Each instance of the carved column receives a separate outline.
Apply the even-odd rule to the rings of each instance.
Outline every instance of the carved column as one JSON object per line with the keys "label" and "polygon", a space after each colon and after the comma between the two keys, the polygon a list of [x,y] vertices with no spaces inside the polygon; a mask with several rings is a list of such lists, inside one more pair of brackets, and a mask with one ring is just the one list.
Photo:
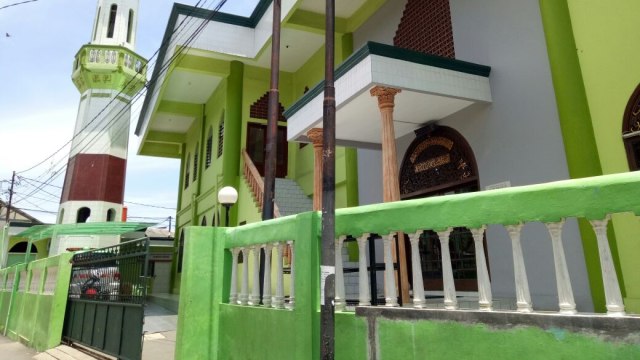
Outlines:
{"label": "carved column", "polygon": [[314,154],[314,184],[313,207],[313,211],[321,211],[322,207],[322,158],[323,136],[323,130],[320,128],[314,128],[308,131],[307,135],[313,144]]}
{"label": "carved column", "polygon": [[[395,133],[393,122],[393,115],[395,103],[395,95],[402,91],[399,89],[377,86],[370,90],[371,96],[377,97],[382,123],[382,159],[383,181],[383,202],[400,201],[399,177],[396,148]],[[394,258],[399,259],[400,277],[399,282],[401,285],[403,302],[409,302],[409,283],[407,271],[406,254],[404,238],[404,233],[398,233],[398,254],[395,254],[395,246],[392,246]]]}

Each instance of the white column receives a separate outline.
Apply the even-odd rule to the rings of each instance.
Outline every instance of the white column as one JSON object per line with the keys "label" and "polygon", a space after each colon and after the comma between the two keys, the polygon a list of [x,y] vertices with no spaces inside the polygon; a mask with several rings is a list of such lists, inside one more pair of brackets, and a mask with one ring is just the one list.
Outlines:
{"label": "white column", "polygon": [[512,247],[514,266],[514,271],[516,291],[517,301],[517,311],[522,312],[532,312],[532,303],[529,289],[528,282],[521,244],[520,236],[521,234],[522,224],[518,225],[512,225],[506,226],[506,228],[512,241]]}
{"label": "white column", "polygon": [[290,241],[286,242],[289,244],[291,254],[290,263],[290,293],[289,308],[294,310],[295,304],[295,250],[294,241]]}
{"label": "white column", "polygon": [[369,233],[365,233],[357,239],[358,246],[359,260],[359,306],[367,306],[371,305],[371,297],[370,292],[368,271],[366,251],[366,244],[368,239],[370,235]]}
{"label": "white column", "polygon": [[256,245],[251,247],[251,249],[253,256],[253,270],[252,291],[249,300],[249,304],[254,306],[258,306],[260,301],[260,282],[259,273],[260,265],[259,267],[260,261],[260,253],[261,245]]}
{"label": "white column", "polygon": [[237,290],[237,274],[238,256],[239,248],[232,248],[231,251],[232,257],[232,261],[230,290],[230,294],[229,303],[232,304],[237,304],[238,297]]}
{"label": "white column", "polygon": [[421,261],[419,251],[419,241],[423,230],[418,230],[415,234],[409,235],[411,247],[412,270],[413,288],[413,300],[414,308],[424,308],[426,304],[424,290],[424,285],[423,281],[422,272]]}
{"label": "white column", "polygon": [[384,277],[385,281],[384,283],[385,295],[385,306],[389,307],[393,307],[398,306],[397,297],[395,278],[395,274],[392,257],[392,251],[391,246],[394,242],[394,233],[392,232],[383,238],[384,257],[385,269]]}
{"label": "white column", "polygon": [[614,316],[621,316],[625,315],[625,310],[619,285],[609,245],[607,234],[607,225],[610,218],[608,214],[603,220],[591,220],[590,222],[596,234],[597,238],[601,268],[606,300],[607,315]]}
{"label": "white column", "polygon": [[446,231],[437,231],[441,246],[441,254],[443,279],[444,301],[444,308],[448,310],[454,310],[458,308],[456,293],[449,248],[449,238],[452,228],[448,228]]}
{"label": "white column", "polygon": [[248,305],[248,274],[249,270],[248,265],[248,258],[249,248],[240,248],[243,256],[243,270],[241,287],[241,291],[239,297],[239,301],[241,305]]}
{"label": "white column", "polygon": [[347,236],[339,236],[335,243],[335,307],[335,311],[344,311],[346,307],[345,291],[343,269],[343,262],[342,253],[343,243],[346,237]]}
{"label": "white column", "polygon": [[557,285],[559,305],[560,313],[573,314],[577,313],[568,268],[562,242],[562,229],[564,224],[564,220],[559,222],[545,224],[549,232],[552,242],[553,249],[555,270]]}
{"label": "white column", "polygon": [[485,256],[484,241],[485,225],[480,228],[471,230],[474,240],[478,283],[479,301],[479,310],[488,311],[492,311],[492,296],[490,280]]}
{"label": "white column", "polygon": [[279,242],[276,246],[276,251],[277,255],[276,258],[276,292],[273,303],[273,307],[279,309],[284,309],[284,290],[283,281],[284,283],[283,274],[283,264],[282,266],[283,258],[283,253],[284,243]]}
{"label": "white column", "polygon": [[264,245],[265,257],[264,279],[263,290],[262,302],[265,307],[271,307],[272,298],[271,295],[271,273],[272,251],[273,245],[269,243]]}

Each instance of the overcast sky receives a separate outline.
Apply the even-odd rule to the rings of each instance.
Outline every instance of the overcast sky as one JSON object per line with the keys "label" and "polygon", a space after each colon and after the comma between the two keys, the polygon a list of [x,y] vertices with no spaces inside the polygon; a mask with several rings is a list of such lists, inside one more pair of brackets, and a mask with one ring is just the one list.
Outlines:
{"label": "overcast sky", "polygon": [[[23,171],[37,164],[65,145],[72,138],[80,95],[71,80],[71,71],[75,55],[82,45],[89,42],[97,4],[97,0],[41,0],[0,10],[0,198],[8,201],[8,189],[12,171]],[[170,216],[175,216],[175,210],[136,205],[132,202],[174,209],[177,200],[179,160],[135,156],[139,142],[131,129],[125,195],[125,203],[133,220],[158,222]],[[34,184],[52,177],[52,169],[59,169],[67,161],[68,151],[67,147],[41,165],[19,175],[30,180],[22,180],[16,188],[14,198],[18,207],[31,210],[27,212],[44,222],[55,222],[55,213],[58,209],[59,197],[64,176],[64,168],[52,183],[28,198],[23,197],[34,190]],[[174,2],[166,0],[140,0],[136,45],[136,52],[149,59],[159,47]],[[243,15],[249,15],[258,0],[228,0],[223,11]],[[132,107],[131,126],[135,127],[142,100]],[[219,0],[202,0],[199,5],[212,10]],[[21,0],[0,0],[0,8]],[[195,5],[198,0],[184,0],[184,4]]]}

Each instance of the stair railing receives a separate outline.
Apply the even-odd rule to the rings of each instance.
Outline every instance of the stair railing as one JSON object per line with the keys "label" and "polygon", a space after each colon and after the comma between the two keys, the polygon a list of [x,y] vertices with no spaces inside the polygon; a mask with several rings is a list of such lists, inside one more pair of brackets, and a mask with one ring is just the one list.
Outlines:
{"label": "stair railing", "polygon": [[[263,205],[264,183],[263,179],[255,165],[246,150],[247,149],[242,149],[243,164],[243,172],[246,180],[253,195],[254,199],[257,203],[260,209],[262,209]],[[278,206],[274,202],[274,217],[276,218],[281,217]]]}

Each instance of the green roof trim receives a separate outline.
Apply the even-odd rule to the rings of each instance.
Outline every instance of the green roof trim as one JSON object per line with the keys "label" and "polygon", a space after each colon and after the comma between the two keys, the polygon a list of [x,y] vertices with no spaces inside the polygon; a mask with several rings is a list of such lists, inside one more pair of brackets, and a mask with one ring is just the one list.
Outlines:
{"label": "green roof trim", "polygon": [[[491,67],[474,63],[427,54],[422,53],[389,45],[373,42],[368,42],[345,60],[335,71],[335,76],[336,80],[344,75],[368,56],[373,55],[377,55],[404,61],[456,71],[479,76],[488,77],[491,71]],[[323,92],[324,86],[324,79],[304,95],[284,112],[285,117],[289,118],[308,103],[314,98]]]}
{"label": "green roof trim", "polygon": [[[250,17],[246,17],[220,12],[215,13],[214,11],[177,3],[174,3],[165,31],[152,76],[148,84],[148,89],[147,94],[153,94],[156,90],[157,81],[160,71],[164,66],[166,52],[171,40],[179,16],[184,15],[188,17],[196,17],[202,19],[210,19],[214,21],[251,28],[255,28],[258,23],[265,13],[272,1],[273,0],[260,0],[254,9]],[[144,118],[147,113],[151,96],[145,96],[142,108],[136,125],[135,134],[140,137]]]}
{"label": "green roof trim", "polygon": [[58,224],[56,225],[39,225],[33,226],[26,230],[16,235],[22,237],[27,238],[32,241],[37,241],[50,238],[54,235],[120,235],[126,233],[143,229],[155,225],[151,223],[123,222],[103,222],[101,223]]}

